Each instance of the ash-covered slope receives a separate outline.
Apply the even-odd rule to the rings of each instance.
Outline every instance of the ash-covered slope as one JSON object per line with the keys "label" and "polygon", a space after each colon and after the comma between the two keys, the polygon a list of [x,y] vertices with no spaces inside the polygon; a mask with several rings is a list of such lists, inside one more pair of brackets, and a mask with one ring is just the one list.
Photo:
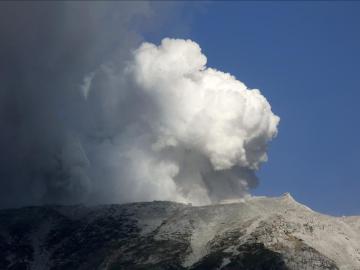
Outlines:
{"label": "ash-covered slope", "polygon": [[360,269],[360,217],[337,218],[320,214],[296,202],[290,195],[286,195],[277,198],[255,197],[240,202],[199,207],[170,202],[135,203],[123,205],[109,205],[92,207],[72,206],[31,207],[0,211],[0,269],[56,269],[77,270],[101,269],[105,270],[126,269],[303,269]]}

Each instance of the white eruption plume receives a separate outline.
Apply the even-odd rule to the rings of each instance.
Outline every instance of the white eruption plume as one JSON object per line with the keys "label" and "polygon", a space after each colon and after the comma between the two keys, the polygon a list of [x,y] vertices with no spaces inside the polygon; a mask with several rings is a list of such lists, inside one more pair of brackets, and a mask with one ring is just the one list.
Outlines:
{"label": "white eruption plume", "polygon": [[255,173],[261,163],[267,160],[267,143],[276,135],[279,117],[272,113],[270,105],[257,89],[249,89],[232,75],[205,66],[207,59],[202,53],[198,44],[190,40],[173,39],[165,38],[159,46],[149,43],[143,43],[133,54],[133,58],[126,67],[121,79],[121,84],[127,83],[126,92],[121,95],[121,100],[117,106],[124,108],[118,115],[123,130],[113,141],[113,155],[110,159],[117,169],[116,177],[119,182],[121,200],[131,201],[159,199],[164,200],[175,200],[200,204],[206,204],[230,198],[242,197],[248,193],[249,189],[256,186],[257,180]]}

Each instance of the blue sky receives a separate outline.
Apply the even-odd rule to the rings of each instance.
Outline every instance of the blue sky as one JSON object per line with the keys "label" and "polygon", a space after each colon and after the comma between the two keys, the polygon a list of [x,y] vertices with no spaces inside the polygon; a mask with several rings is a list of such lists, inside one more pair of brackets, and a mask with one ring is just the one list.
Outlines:
{"label": "blue sky", "polygon": [[360,129],[359,125],[360,103],[360,3],[349,2],[217,2],[205,4],[187,4],[178,18],[177,24],[169,24],[156,34],[152,33],[145,38],[158,42],[164,36],[179,38],[189,38],[199,43],[204,53],[208,58],[208,66],[233,74],[251,88],[259,88],[269,101],[275,113],[281,117],[278,136],[270,146],[268,163],[264,165],[259,173],[261,182],[254,194],[271,196],[289,192],[299,201],[318,211],[336,215],[360,214],[360,179],[359,175],[360,157]]}

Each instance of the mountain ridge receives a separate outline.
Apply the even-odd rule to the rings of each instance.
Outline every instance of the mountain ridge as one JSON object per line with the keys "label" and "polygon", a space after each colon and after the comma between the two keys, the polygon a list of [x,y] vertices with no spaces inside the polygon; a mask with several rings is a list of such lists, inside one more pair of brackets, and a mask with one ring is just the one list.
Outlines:
{"label": "mountain ridge", "polygon": [[231,202],[202,206],[197,206],[167,201],[145,202],[91,206],[78,205],[74,206],[36,206],[21,208],[0,210],[0,269],[29,269],[33,270],[58,269],[101,269],[106,270],[129,269],[320,269],[360,270],[360,216],[334,217],[316,212],[295,200],[288,192],[279,197],[249,197],[236,202]]}

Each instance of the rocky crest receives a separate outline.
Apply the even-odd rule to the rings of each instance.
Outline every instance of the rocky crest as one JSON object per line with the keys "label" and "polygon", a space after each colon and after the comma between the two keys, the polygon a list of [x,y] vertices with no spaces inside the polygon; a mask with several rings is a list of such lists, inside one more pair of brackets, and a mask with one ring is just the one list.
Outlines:
{"label": "rocky crest", "polygon": [[30,207],[0,211],[0,269],[63,270],[82,270],[97,269],[105,270],[128,269],[190,269],[194,270],[207,269],[255,269],[333,269],[360,270],[360,217],[346,217],[338,218],[320,214],[295,201],[288,193],[281,197],[272,198],[262,197],[252,197],[240,202],[197,207],[173,202],[155,202],[87,207],[83,206],[56,206]]}

